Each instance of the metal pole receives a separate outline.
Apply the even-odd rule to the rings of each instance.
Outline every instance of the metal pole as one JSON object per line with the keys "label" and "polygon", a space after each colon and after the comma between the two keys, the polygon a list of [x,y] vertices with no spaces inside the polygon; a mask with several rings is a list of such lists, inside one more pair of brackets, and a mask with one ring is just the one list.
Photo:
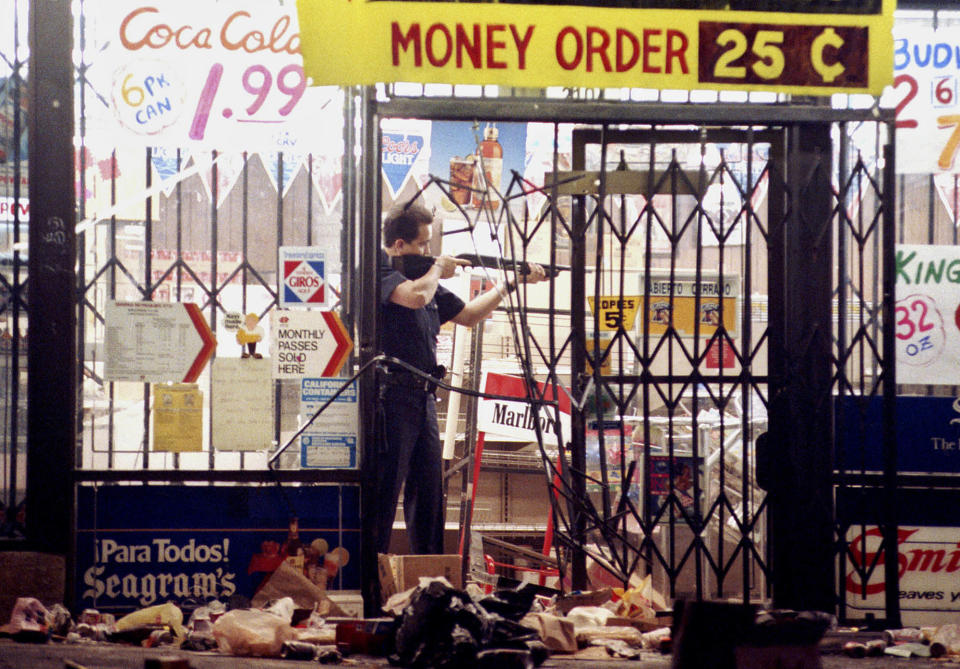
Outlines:
{"label": "metal pole", "polygon": [[[585,373],[586,365],[586,342],[585,283],[587,215],[585,197],[573,197],[571,240],[572,244],[570,308],[571,317],[571,375],[570,388],[573,402],[582,403],[589,378]],[[586,482],[583,474],[586,470],[585,445],[585,419],[582,411],[571,411],[570,460],[572,494],[578,501],[586,499]],[[582,549],[586,536],[586,519],[581,503],[569,505],[572,540],[575,546],[571,552],[571,583],[574,590],[585,590],[587,585],[586,556]],[[576,145],[573,152],[573,170],[584,169],[584,145]]]}
{"label": "metal pole", "polygon": [[[357,273],[360,300],[354,313],[359,313],[358,326],[359,362],[362,367],[377,355],[378,345],[377,311],[378,295],[378,268],[380,203],[379,156],[380,136],[375,91],[369,87],[363,89],[361,104],[363,117],[362,134],[362,174],[360,179],[361,195],[359,230],[360,267]],[[380,609],[376,538],[376,491],[375,487],[376,447],[376,380],[374,374],[365,374],[359,380],[361,479],[361,591],[366,616],[378,615]]]}
{"label": "metal pole", "polygon": [[27,538],[30,545],[38,550],[67,556],[67,593],[71,592],[71,534],[74,503],[72,476],[77,435],[76,420],[77,298],[73,129],[74,131],[72,44],[73,25],[70,0],[32,0],[30,4],[29,38],[30,45],[29,168],[30,226],[29,230],[30,328],[28,353]]}
{"label": "metal pole", "polygon": [[899,554],[897,506],[898,482],[896,424],[896,360],[895,321],[894,316],[896,268],[894,233],[895,224],[894,203],[895,181],[895,145],[893,124],[889,126],[890,141],[884,148],[885,167],[882,228],[883,304],[882,308],[883,318],[882,346],[884,363],[883,372],[883,437],[884,468],[883,509],[885,564],[884,563],[886,623],[889,628],[901,627],[901,614],[899,600]]}

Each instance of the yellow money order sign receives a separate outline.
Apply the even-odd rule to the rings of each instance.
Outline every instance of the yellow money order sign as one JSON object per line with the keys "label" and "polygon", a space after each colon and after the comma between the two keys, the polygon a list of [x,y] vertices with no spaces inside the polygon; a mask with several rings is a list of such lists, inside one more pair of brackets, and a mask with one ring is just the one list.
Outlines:
{"label": "yellow money order sign", "polygon": [[720,10],[645,9],[511,3],[405,2],[386,0],[297,0],[304,69],[314,85],[362,85],[397,81],[461,84],[492,84],[526,87],[633,87],[663,89],[763,90],[799,94],[826,95],[839,92],[880,94],[885,85],[892,83],[892,29],[895,0],[882,0],[876,13],[817,14]]}

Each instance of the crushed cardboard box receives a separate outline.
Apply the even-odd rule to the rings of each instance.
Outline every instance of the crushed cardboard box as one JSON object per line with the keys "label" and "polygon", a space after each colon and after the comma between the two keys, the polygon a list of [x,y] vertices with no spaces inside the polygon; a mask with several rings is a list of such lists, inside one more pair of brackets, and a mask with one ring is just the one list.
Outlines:
{"label": "crushed cardboard box", "polygon": [[408,555],[378,554],[378,565],[382,599],[384,602],[393,595],[417,586],[421,577],[444,577],[455,589],[462,589],[461,559],[460,555]]}
{"label": "crushed cardboard box", "polygon": [[286,597],[292,598],[296,607],[300,609],[314,609],[324,616],[345,616],[344,611],[328,597],[326,591],[307,579],[300,571],[282,561],[275,571],[267,578],[253,598],[251,604],[255,607],[262,607],[273,601]]}

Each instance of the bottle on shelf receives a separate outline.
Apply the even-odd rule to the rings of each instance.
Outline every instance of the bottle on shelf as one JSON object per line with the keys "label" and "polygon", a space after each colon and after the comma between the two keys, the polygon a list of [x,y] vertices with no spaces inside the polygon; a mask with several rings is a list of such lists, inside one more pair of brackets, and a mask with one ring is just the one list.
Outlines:
{"label": "bottle on shelf", "polygon": [[491,209],[496,209],[499,205],[496,194],[499,190],[501,185],[503,166],[503,148],[498,139],[499,132],[495,124],[488,123],[484,130],[484,139],[480,144],[477,151],[476,169],[474,171],[474,190],[471,203],[476,207],[483,206],[486,199],[486,206]]}
{"label": "bottle on shelf", "polygon": [[290,521],[287,538],[283,545],[282,551],[285,561],[292,567],[303,574],[305,567],[305,553],[304,548],[299,538],[298,518],[293,517]]}

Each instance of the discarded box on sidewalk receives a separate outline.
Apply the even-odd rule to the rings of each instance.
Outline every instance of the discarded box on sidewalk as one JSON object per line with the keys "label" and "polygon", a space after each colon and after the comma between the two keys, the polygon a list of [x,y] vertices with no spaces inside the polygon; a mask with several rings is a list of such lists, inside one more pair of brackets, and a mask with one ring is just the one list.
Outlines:
{"label": "discarded box on sidewalk", "polygon": [[384,602],[392,595],[409,589],[418,585],[420,577],[443,577],[456,589],[462,589],[461,564],[461,557],[455,554],[449,555],[408,555],[378,554],[378,564],[382,598]]}
{"label": "discarded box on sidewalk", "polygon": [[344,655],[360,654],[378,656],[386,656],[392,652],[395,632],[395,620],[391,618],[375,618],[340,622],[336,623],[336,634],[335,641],[337,649]]}

